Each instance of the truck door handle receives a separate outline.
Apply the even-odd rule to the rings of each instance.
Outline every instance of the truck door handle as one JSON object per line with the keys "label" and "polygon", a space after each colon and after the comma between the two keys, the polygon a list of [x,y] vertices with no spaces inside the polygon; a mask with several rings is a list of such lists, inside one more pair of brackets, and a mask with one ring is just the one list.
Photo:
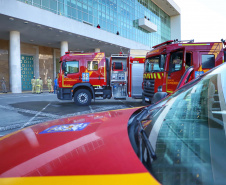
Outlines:
{"label": "truck door handle", "polygon": [[100,79],[100,74],[99,76],[99,81]]}
{"label": "truck door handle", "polygon": [[79,76],[79,80],[81,80],[81,76]]}

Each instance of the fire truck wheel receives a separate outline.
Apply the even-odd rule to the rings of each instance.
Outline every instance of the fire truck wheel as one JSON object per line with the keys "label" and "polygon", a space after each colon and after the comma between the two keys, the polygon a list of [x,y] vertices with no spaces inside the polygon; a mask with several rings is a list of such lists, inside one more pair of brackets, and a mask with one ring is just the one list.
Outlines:
{"label": "fire truck wheel", "polygon": [[85,106],[90,105],[91,101],[91,94],[88,90],[84,89],[79,89],[79,90],[75,92],[74,97],[74,101],[76,105]]}

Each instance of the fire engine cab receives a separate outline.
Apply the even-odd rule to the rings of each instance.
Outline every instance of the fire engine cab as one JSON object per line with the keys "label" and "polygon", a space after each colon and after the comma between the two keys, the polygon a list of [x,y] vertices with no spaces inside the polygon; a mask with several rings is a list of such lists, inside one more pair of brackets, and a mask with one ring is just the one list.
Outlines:
{"label": "fire engine cab", "polygon": [[186,73],[187,78],[186,82],[190,81],[200,75],[206,72],[212,68],[223,63],[225,55],[224,41],[220,42],[215,42],[195,43],[194,40],[186,41],[171,40],[152,47],[154,48],[149,52],[147,53],[144,70],[143,81],[143,91],[142,96],[143,102],[156,102],[153,97],[157,94],[159,100],[168,94],[173,93],[176,89],[179,83],[181,79],[182,75]]}
{"label": "fire engine cab", "polygon": [[104,53],[86,53],[66,52],[65,55],[60,58],[61,67],[58,76],[58,86],[57,95],[58,99],[63,100],[70,100],[74,97],[74,102],[79,105],[89,105],[92,98],[100,97],[107,98],[111,99],[111,92],[109,71],[110,71],[107,60]]}
{"label": "fire engine cab", "polygon": [[134,98],[142,96],[142,85],[144,64],[146,53],[142,55],[131,55],[133,54],[125,55],[123,54],[113,55],[110,57],[110,61],[105,57],[105,53],[88,53],[66,52],[64,56],[62,56],[60,60],[61,66],[60,71],[58,75],[58,86],[57,95],[58,99],[63,100],[70,100],[74,99],[74,102],[78,105],[89,105],[92,99],[104,99],[113,97],[116,99],[124,99],[127,97],[134,97]]}

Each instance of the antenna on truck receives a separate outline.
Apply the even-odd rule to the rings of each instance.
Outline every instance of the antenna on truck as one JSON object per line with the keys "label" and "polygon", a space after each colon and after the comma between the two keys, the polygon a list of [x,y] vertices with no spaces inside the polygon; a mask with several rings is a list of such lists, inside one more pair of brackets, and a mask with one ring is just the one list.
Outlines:
{"label": "antenna on truck", "polygon": [[221,39],[221,41],[225,46],[226,44],[226,43],[224,39]]}

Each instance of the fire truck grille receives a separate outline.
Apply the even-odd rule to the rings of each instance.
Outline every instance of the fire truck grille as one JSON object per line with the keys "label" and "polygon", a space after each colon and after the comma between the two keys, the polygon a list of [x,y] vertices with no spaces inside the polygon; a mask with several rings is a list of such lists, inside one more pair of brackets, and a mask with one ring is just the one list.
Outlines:
{"label": "fire truck grille", "polygon": [[144,80],[144,89],[143,93],[144,95],[149,97],[153,97],[154,93],[155,93],[154,89],[155,85],[155,79],[149,79],[147,80],[148,79]]}

